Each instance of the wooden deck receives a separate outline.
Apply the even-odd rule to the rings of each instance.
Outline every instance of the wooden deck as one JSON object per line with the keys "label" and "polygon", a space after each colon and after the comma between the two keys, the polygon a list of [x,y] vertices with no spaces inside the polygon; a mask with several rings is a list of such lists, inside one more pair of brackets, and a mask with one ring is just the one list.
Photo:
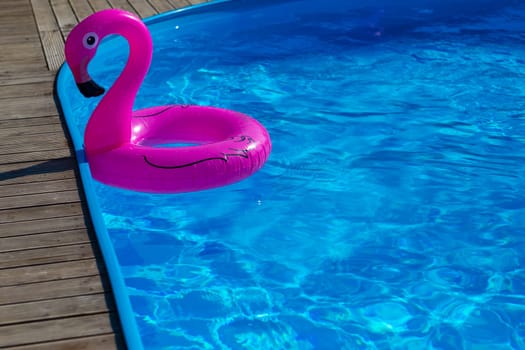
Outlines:
{"label": "wooden deck", "polygon": [[53,84],[56,71],[63,62],[63,41],[76,22],[95,11],[112,7],[123,8],[144,17],[205,1],[198,0],[3,0],[0,9],[0,104],[2,111],[0,118],[0,348],[52,350],[69,349],[124,349],[125,347],[109,284],[78,181],[76,162],[53,98]]}

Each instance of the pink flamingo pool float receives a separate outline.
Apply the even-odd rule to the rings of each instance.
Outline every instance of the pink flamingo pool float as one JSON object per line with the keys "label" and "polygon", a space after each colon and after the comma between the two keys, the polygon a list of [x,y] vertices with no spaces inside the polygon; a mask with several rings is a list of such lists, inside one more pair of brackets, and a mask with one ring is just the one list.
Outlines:
{"label": "pink flamingo pool float", "polygon": [[[178,105],[157,106],[133,112],[135,97],[151,63],[152,51],[152,39],[146,26],[138,17],[125,11],[113,9],[96,12],[78,24],[68,36],[65,47],[66,59],[81,93],[87,97],[101,96],[106,91],[94,82],[89,75],[87,68],[100,43],[109,34],[120,34],[129,42],[129,56],[125,67],[120,75],[98,104],[88,122],[84,137],[84,147],[93,178],[106,184],[137,191],[161,193],[172,193],[196,191],[222,186],[236,182],[250,176],[263,166],[271,151],[271,142],[267,130],[254,119],[238,112],[213,107]],[[171,143],[190,143],[196,146],[174,147],[162,146]]]}

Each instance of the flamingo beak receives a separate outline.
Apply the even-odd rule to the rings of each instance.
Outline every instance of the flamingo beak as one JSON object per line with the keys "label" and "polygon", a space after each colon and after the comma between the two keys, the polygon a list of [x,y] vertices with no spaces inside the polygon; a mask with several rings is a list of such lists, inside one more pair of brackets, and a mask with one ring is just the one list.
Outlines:
{"label": "flamingo beak", "polygon": [[84,97],[94,97],[102,95],[105,91],[105,89],[97,84],[96,82],[91,79],[85,82],[79,83],[77,83],[77,87]]}
{"label": "flamingo beak", "polygon": [[[84,97],[94,97],[102,95],[105,91],[105,89],[96,83],[90,76],[87,69],[91,57],[87,56],[82,59],[78,61],[76,61],[73,59],[67,61],[71,69],[78,88]],[[66,56],[67,58],[67,51]]]}

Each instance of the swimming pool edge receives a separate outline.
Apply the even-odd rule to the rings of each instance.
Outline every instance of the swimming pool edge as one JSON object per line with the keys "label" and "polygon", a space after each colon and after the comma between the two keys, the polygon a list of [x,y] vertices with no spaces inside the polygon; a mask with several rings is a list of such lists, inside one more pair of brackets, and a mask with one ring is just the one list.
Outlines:
{"label": "swimming pool edge", "polygon": [[66,126],[73,144],[74,154],[80,175],[82,186],[86,199],[88,209],[95,233],[109,277],[110,282],[126,344],[130,350],[142,350],[144,349],[129,297],[115,251],[109,237],[107,229],[104,223],[97,197],[94,191],[93,182],[88,164],[85,157],[83,146],[83,137],[72,125],[69,115],[71,115],[71,110],[68,102],[60,99],[60,80],[63,79],[63,72],[65,64],[63,64],[58,71],[55,79],[53,92],[56,106],[60,116]]}

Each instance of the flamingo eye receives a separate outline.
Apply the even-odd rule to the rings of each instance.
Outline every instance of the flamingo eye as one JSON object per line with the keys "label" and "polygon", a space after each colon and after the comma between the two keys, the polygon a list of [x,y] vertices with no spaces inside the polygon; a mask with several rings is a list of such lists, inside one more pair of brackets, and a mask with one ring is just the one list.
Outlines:
{"label": "flamingo eye", "polygon": [[83,46],[87,49],[93,49],[98,43],[98,36],[96,33],[92,32],[90,32],[85,35],[83,39]]}

